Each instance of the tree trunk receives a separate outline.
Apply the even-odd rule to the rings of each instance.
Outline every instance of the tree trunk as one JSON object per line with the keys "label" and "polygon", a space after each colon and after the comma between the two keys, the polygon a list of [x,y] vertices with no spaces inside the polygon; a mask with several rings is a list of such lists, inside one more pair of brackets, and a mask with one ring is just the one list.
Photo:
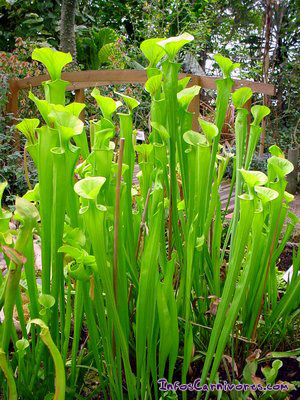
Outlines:
{"label": "tree trunk", "polygon": [[62,0],[61,16],[60,29],[60,50],[64,52],[70,52],[73,58],[73,63],[76,63],[76,52],[75,29],[75,20],[76,0]]}
{"label": "tree trunk", "polygon": [[[263,53],[263,82],[268,83],[269,72],[270,58],[269,52],[270,48],[270,37],[272,22],[272,13],[271,0],[265,0],[265,27],[264,25],[265,31],[265,45]],[[265,117],[262,123],[261,143],[260,144],[259,155],[262,159],[264,152],[265,135],[266,129],[266,123],[267,121]],[[269,98],[266,94],[263,97],[263,104],[268,107],[269,104]]]}

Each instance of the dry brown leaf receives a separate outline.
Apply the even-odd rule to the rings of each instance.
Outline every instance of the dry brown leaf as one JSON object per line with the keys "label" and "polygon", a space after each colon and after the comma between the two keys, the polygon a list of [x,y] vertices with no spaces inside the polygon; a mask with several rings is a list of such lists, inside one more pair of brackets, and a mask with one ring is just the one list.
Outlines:
{"label": "dry brown leaf", "polygon": [[250,363],[258,359],[259,359],[260,356],[262,351],[259,349],[257,349],[247,357],[246,360],[247,363]]}
{"label": "dry brown leaf", "polygon": [[229,355],[223,355],[222,357],[227,361],[230,366],[232,366],[233,363],[234,372],[237,374],[235,375],[238,375],[238,371],[236,363]]}
{"label": "dry brown leaf", "polygon": [[210,305],[209,310],[205,313],[207,314],[216,315],[219,303],[221,302],[221,298],[219,298],[215,296],[209,296],[207,297],[214,300],[210,303]]}
{"label": "dry brown leaf", "polygon": [[259,385],[258,384],[264,385],[264,380],[260,378],[255,375],[251,375],[252,380],[253,384]]}

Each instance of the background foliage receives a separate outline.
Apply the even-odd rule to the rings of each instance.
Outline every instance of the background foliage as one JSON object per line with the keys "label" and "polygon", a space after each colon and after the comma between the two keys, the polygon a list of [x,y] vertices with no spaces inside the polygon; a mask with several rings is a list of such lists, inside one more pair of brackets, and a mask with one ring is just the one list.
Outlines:
{"label": "background foliage", "polygon": [[[274,141],[286,151],[292,140],[296,124],[300,117],[299,75],[300,69],[300,29],[300,9],[298,0],[275,1],[271,3],[267,0],[154,0],[144,1],[136,0],[108,2],[104,0],[77,0],[75,24],[77,56],[77,65],[73,65],[71,69],[126,68],[142,68],[146,63],[139,49],[140,42],[149,37],[175,36],[186,30],[195,36],[195,41],[187,48],[205,74],[212,75],[217,73],[216,65],[212,58],[213,54],[220,53],[241,64],[241,70],[236,77],[263,81],[263,55],[266,44],[266,12],[268,3],[270,3],[271,18],[268,60],[268,80],[277,87],[277,96],[271,99],[272,112],[267,127],[266,147]],[[12,76],[21,78],[42,72],[41,66],[37,67],[30,57],[33,45],[59,47],[59,25],[62,2],[54,0],[42,1],[1,0],[0,5],[0,69],[2,85],[0,106],[3,110],[6,101],[7,87],[5,83]],[[6,167],[2,173],[6,177],[6,168],[15,156],[3,150],[3,138],[12,133],[4,130],[6,125],[1,119],[2,159]],[[142,112],[137,118],[141,124],[138,128],[147,130],[147,114]],[[31,105],[21,100],[23,115],[29,115]],[[210,93],[203,100],[214,105],[215,93]],[[134,96],[142,100],[143,90],[133,88]],[[93,115],[93,108],[89,105],[87,115]],[[256,96],[256,100],[260,105],[262,100],[261,96]],[[189,63],[183,63],[186,70],[190,69]],[[22,187],[16,178],[16,187]],[[21,164],[22,156],[16,157]],[[299,128],[295,135],[299,138]]]}

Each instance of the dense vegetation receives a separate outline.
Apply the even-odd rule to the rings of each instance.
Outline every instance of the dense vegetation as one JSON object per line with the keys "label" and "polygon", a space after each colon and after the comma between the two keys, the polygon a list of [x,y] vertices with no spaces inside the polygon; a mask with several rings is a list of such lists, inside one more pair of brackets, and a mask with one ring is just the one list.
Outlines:
{"label": "dense vegetation", "polygon": [[[294,198],[286,189],[286,180],[294,167],[287,159],[288,148],[299,148],[300,110],[299,82],[300,64],[300,11],[298,0],[130,0],[126,1],[82,0],[1,0],[0,5],[0,369],[0,398],[7,399],[225,399],[297,399],[300,391],[300,273],[299,224]],[[74,93],[65,90],[68,83],[61,79],[62,70],[146,69],[148,79],[145,85],[115,85],[85,90],[85,104],[74,102]],[[51,79],[39,87],[19,92],[19,113],[16,118],[6,113],[10,79],[45,74]],[[263,96],[246,87],[233,91],[233,77],[275,84],[275,97]],[[179,79],[178,72],[218,76],[217,91],[191,86],[189,78]],[[200,119],[196,130],[190,103],[200,95]],[[245,390],[230,390],[206,386],[221,383],[248,385]],[[222,192],[230,177],[230,193],[226,208]],[[202,390],[189,391],[187,384],[201,379]],[[145,131],[146,143],[137,145],[136,130]],[[177,382],[177,389],[162,390],[162,382]],[[244,107],[250,98],[252,103],[251,114]],[[85,122],[79,117],[84,108]]]}
{"label": "dense vegetation", "polygon": [[[253,105],[250,138],[246,147],[247,112],[243,105],[253,95],[250,88],[240,88],[231,95],[233,83],[231,75],[239,65],[220,55],[213,56],[224,76],[217,81],[216,117],[214,123],[199,119],[200,133],[192,130],[192,113],[187,109],[200,87],[188,87],[189,78],[178,80],[179,65],[175,57],[182,47],[194,39],[187,33],[168,39],[150,39],[142,42],[141,49],[148,61],[146,90],[151,98],[151,131],[148,144],[135,145],[133,116],[140,102],[122,93],[113,93],[114,98],[102,96],[96,88],[91,93],[101,111],[100,119],[90,121],[88,133],[78,116],[85,105],[73,102],[65,106],[65,81],[61,80],[61,69],[72,60],[71,55],[46,48],[36,48],[31,58],[46,65],[51,79],[43,84],[45,100],[29,92],[29,98],[36,106],[42,118],[25,119],[16,126],[26,136],[26,148],[38,170],[38,184],[22,197],[17,197],[13,219],[20,224],[14,233],[9,227],[11,213],[3,209],[1,213],[1,242],[8,273],[2,278],[0,305],[5,315],[1,330],[0,363],[4,393],[9,399],[53,398],[57,399],[93,397],[101,392],[101,398],[122,399],[160,398],[157,380],[165,377],[170,382],[176,378],[184,384],[198,373],[203,383],[216,383],[228,379],[235,383],[275,385],[282,364],[280,357],[297,356],[297,330],[299,326],[300,251],[293,254],[294,271],[287,285],[282,289],[276,273],[276,264],[299,219],[289,210],[293,196],[285,191],[286,177],[294,168],[276,144],[271,147],[267,175],[249,168],[260,134],[262,120],[271,112],[267,106]],[[224,173],[231,155],[219,143],[229,100],[235,105],[236,162],[235,206],[229,229],[224,222],[219,192]],[[37,283],[34,264],[34,243],[41,238],[42,267],[41,286]],[[132,187],[136,151],[140,170],[138,187]],[[18,337],[13,320],[15,304],[23,338]],[[258,365],[267,360],[273,363],[262,368],[263,378],[256,376]],[[95,389],[85,392],[92,376],[97,383]],[[269,399],[277,395],[276,388],[262,396]],[[203,388],[196,398],[213,396]],[[287,389],[278,395],[285,395],[295,387],[287,381]],[[113,140],[118,129],[121,134],[117,146]],[[237,398],[250,396],[250,387]],[[29,299],[28,312],[25,311],[25,298]],[[1,197],[6,185],[4,181],[1,185]],[[116,120],[112,115],[121,108]],[[17,235],[14,246],[11,234]],[[223,361],[227,367],[219,369]]]}
{"label": "dense vegetation", "polygon": [[[139,44],[146,38],[152,36],[160,37],[175,36],[185,31],[192,33],[195,39],[178,58],[183,61],[184,71],[199,73],[218,74],[217,65],[211,56],[216,53],[220,53],[240,63],[242,68],[236,72],[238,77],[273,83],[277,89],[276,98],[264,99],[264,103],[273,110],[267,122],[265,152],[270,144],[275,143],[285,151],[291,146],[295,146],[295,135],[299,139],[299,128],[294,131],[299,118],[299,50],[300,44],[299,27],[299,8],[296,0],[289,0],[282,2],[273,2],[266,0],[245,0],[241,1],[215,0],[209,2],[198,0],[121,1],[109,2],[101,0],[92,1],[80,0],[62,0],[73,4],[76,12],[74,25],[76,46],[68,49],[78,62],[72,64],[72,69],[117,68],[142,68],[144,61],[139,50]],[[56,0],[49,0],[41,2],[13,0],[0,2],[0,75],[2,83],[0,91],[0,117],[1,135],[10,137],[8,143],[14,143],[15,136],[9,127],[9,120],[1,115],[7,99],[7,82],[9,78],[31,76],[42,72],[43,68],[32,63],[30,55],[35,46],[67,47],[62,45],[60,35],[61,4]],[[1,172],[2,178],[10,181],[9,196],[6,191],[4,201],[12,205],[14,193],[24,194],[28,185],[22,175],[21,161],[24,155],[17,153],[14,146],[7,149],[7,141],[1,138]],[[134,95],[145,106],[138,111],[139,127],[147,131],[147,124],[141,123],[147,119],[145,101],[140,89],[134,90]],[[30,115],[32,111],[25,95],[21,100],[23,117]],[[201,95],[204,103],[214,107],[215,95],[209,92]],[[91,116],[94,110],[87,103],[87,113]],[[256,167],[266,166],[264,162],[255,162]],[[261,102],[260,96],[256,95],[253,100]]]}

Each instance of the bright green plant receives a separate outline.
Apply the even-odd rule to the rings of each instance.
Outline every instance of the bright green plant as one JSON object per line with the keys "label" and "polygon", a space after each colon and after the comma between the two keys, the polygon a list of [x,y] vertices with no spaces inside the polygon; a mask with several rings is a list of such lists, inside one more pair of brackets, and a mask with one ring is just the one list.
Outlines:
{"label": "bright green plant", "polygon": [[[225,234],[219,189],[231,155],[218,145],[233,85],[231,73],[238,65],[219,55],[214,56],[224,74],[217,82],[216,118],[214,123],[199,119],[200,132],[193,131],[189,105],[201,88],[188,86],[189,77],[178,80],[179,65],[175,55],[194,38],[186,33],[178,37],[150,39],[141,43],[141,49],[148,61],[146,89],[151,98],[151,131],[148,144],[136,145],[133,117],[140,104],[137,100],[122,93],[113,93],[118,100],[103,96],[97,88],[91,93],[100,109],[100,118],[89,122],[90,134],[79,117],[84,105],[73,102],[65,107],[65,90],[68,83],[61,80],[62,67],[71,60],[70,55],[47,49],[36,49],[32,56],[48,68],[51,79],[44,83],[45,100],[29,94],[44,120],[26,119],[16,126],[26,137],[26,148],[38,170],[39,184],[16,202],[15,219],[21,222],[14,244],[9,226],[10,213],[0,209],[0,241],[9,272],[0,278],[0,308],[4,307],[5,319],[1,327],[0,364],[5,397],[10,398],[82,398],[84,385],[91,373],[96,374],[99,384],[92,396],[100,393],[104,399],[160,399],[157,379],[167,377],[170,382],[179,371],[183,383],[188,381],[193,362],[200,359],[203,364],[201,381],[213,383],[220,380],[219,369],[224,354],[233,349],[233,337],[243,346],[245,357],[250,350],[249,343],[263,344],[274,332],[285,332],[288,323],[294,324],[299,304],[299,277],[300,252],[294,254],[294,271],[285,291],[279,295],[276,264],[298,221],[297,217],[289,210],[292,196],[285,192],[286,176],[293,169],[278,148],[271,147],[267,174],[249,169],[261,129],[260,123],[270,110],[258,105],[252,107],[253,120],[247,147],[247,110],[243,107],[252,94],[250,88],[240,88],[231,95],[236,109],[235,210],[222,247],[221,241]],[[34,270],[34,239],[41,238],[42,260],[42,285],[38,286]],[[274,382],[280,365],[275,360],[271,370],[264,369],[266,382]],[[16,304],[22,335],[19,341],[13,321],[13,309]],[[22,304],[23,293],[30,298],[29,325]],[[140,169],[138,187],[132,185],[136,155]],[[121,135],[119,145],[114,139],[118,129]],[[226,276],[222,280],[222,267],[226,263]],[[7,184],[0,185],[0,199]],[[115,114],[122,105],[122,112]]]}

